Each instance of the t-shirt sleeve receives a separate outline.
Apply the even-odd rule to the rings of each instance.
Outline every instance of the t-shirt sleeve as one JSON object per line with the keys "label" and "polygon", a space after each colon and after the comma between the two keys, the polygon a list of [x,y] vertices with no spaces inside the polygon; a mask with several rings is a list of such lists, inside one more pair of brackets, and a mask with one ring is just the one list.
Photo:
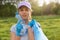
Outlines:
{"label": "t-shirt sleeve", "polygon": [[10,31],[12,32],[16,32],[16,24],[15,24],[11,26]]}
{"label": "t-shirt sleeve", "polygon": [[[20,31],[21,30],[18,30],[16,26],[18,24],[15,24],[11,26],[10,30],[11,32],[15,32],[16,36],[21,36]],[[20,28],[19,27],[19,29],[20,29]]]}
{"label": "t-shirt sleeve", "polygon": [[11,26],[10,31],[11,32],[13,32],[17,35],[15,36],[20,36],[19,32],[17,31],[16,30],[16,24],[15,24]]}

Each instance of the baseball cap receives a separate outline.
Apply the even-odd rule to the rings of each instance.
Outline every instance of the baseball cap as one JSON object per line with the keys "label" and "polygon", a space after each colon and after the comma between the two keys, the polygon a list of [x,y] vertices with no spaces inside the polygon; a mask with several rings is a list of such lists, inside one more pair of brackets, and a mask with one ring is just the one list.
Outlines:
{"label": "baseball cap", "polygon": [[30,9],[31,9],[31,4],[29,2],[25,1],[20,1],[22,2],[18,3],[18,8],[22,7],[20,6],[25,6]]}

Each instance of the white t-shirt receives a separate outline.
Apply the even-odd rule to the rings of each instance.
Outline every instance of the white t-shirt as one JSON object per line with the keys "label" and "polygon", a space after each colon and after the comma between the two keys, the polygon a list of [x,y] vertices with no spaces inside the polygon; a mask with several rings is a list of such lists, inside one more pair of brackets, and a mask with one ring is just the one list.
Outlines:
{"label": "white t-shirt", "polygon": [[[12,26],[10,30],[11,32],[15,32],[16,34],[16,24]],[[21,37],[21,40],[28,40],[28,34],[26,35]]]}
{"label": "white t-shirt", "polygon": [[[39,38],[42,40],[44,37],[44,40],[48,40],[46,36],[44,34],[41,28],[39,29],[42,36]],[[12,26],[10,30],[11,32],[15,32],[16,34],[16,24]],[[21,40],[28,40],[28,34],[23,36],[22,35]],[[38,25],[40,26],[39,22]]]}

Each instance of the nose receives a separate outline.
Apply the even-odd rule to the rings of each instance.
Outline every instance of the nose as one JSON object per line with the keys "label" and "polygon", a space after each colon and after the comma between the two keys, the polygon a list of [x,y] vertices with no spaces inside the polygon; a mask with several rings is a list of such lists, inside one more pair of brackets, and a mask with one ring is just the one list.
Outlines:
{"label": "nose", "polygon": [[24,15],[26,12],[24,9],[23,11]]}

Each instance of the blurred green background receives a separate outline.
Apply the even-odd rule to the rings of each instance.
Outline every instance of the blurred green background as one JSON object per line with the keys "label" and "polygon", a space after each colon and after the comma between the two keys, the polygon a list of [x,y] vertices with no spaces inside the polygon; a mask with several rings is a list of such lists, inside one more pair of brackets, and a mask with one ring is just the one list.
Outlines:
{"label": "blurred green background", "polygon": [[[36,19],[41,25],[41,27],[44,33],[45,33],[49,40],[60,40],[60,0],[54,0],[56,1],[48,0],[50,1],[46,0],[47,1],[43,0],[43,3],[42,0],[26,0],[24,1],[29,1],[31,3],[33,11],[32,17],[34,18],[32,19]],[[17,3],[23,0],[0,0],[0,40],[10,40],[10,30],[11,26],[17,22],[17,19],[15,17],[15,13],[17,10]],[[48,4],[46,4],[47,2]],[[48,3],[48,2],[49,2],[50,3]],[[41,5],[41,3],[42,3],[42,4]]]}
{"label": "blurred green background", "polygon": [[[41,25],[41,27],[44,33],[45,33],[49,40],[60,40],[60,16],[33,16],[33,18],[37,20]],[[17,19],[14,17],[8,17],[10,18],[7,17],[5,18],[0,18],[0,40],[10,40],[10,30],[11,26],[17,22]]]}
{"label": "blurred green background", "polygon": [[[31,14],[37,16],[46,15],[60,15],[60,0],[54,0],[56,1],[51,0],[47,1],[49,0],[25,0],[28,1],[31,3],[33,11],[33,14]],[[14,0],[16,1],[12,0],[7,0],[3,1],[5,0],[0,0],[0,17],[14,17],[15,15],[16,10],[17,12],[17,4],[21,1],[23,0]]]}

